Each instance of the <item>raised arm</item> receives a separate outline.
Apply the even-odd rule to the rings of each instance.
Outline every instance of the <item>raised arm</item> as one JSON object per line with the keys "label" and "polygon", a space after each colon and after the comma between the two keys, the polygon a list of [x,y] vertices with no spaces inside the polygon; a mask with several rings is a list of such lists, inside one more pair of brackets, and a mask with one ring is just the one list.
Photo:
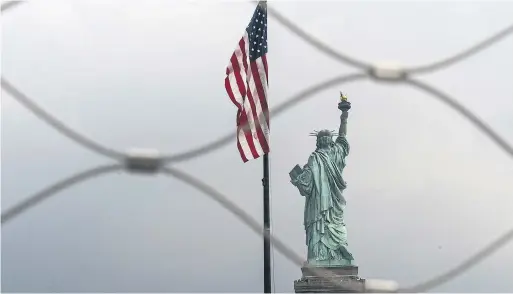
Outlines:
{"label": "raised arm", "polygon": [[348,112],[347,110],[343,110],[341,115],[340,118],[340,125],[339,129],[338,136],[345,137],[347,133],[347,126]]}
{"label": "raised arm", "polygon": [[338,107],[341,111],[339,132],[336,141],[336,143],[340,145],[343,149],[344,157],[348,155],[349,153],[349,144],[346,138],[347,132],[347,126],[348,112],[351,107],[351,106],[350,102],[348,102],[346,97],[341,93],[341,101],[338,105]]}
{"label": "raised arm", "polygon": [[347,126],[348,112],[351,107],[351,104],[343,94],[341,92],[341,101],[338,105],[338,107],[341,111],[342,113],[340,117],[341,122],[340,123],[339,131],[338,135],[342,137],[345,137],[347,133]]}

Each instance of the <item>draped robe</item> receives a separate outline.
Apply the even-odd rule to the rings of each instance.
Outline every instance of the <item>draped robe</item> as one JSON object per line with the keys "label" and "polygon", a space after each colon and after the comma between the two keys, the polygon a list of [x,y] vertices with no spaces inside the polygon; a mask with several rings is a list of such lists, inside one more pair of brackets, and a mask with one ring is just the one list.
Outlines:
{"label": "draped robe", "polygon": [[345,166],[345,159],[349,152],[349,144],[344,136],[339,136],[335,142],[332,141],[329,147],[318,149],[311,154],[307,163],[304,167],[302,173],[291,182],[298,188],[301,195],[305,196],[304,223],[306,234],[306,244],[308,248],[308,263],[312,265],[347,265],[352,264],[353,258],[347,247],[347,232],[344,221],[344,212],[346,201],[341,192],[346,188],[346,184],[342,176],[342,172]]}

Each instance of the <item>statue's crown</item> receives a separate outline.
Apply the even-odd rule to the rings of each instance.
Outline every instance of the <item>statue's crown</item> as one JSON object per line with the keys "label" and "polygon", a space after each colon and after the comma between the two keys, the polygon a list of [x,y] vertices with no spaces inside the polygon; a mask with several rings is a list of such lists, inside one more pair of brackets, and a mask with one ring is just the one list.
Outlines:
{"label": "statue's crown", "polygon": [[327,130],[325,130],[317,131],[316,130],[308,135],[313,136],[314,136],[318,138],[327,136],[331,137],[336,136],[336,134],[334,130],[333,131]]}

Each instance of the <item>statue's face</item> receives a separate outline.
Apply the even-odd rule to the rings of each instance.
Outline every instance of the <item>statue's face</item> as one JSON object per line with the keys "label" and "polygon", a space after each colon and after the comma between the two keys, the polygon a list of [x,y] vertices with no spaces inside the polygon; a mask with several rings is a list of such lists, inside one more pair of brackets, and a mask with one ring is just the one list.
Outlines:
{"label": "statue's face", "polygon": [[327,135],[321,136],[319,136],[318,135],[316,144],[317,148],[325,148],[330,146],[330,145],[333,141],[331,137],[331,132],[330,135],[326,136]]}
{"label": "statue's face", "polygon": [[324,148],[328,147],[333,143],[332,136],[332,132],[328,130],[322,130],[318,132],[317,133],[316,144],[317,148]]}

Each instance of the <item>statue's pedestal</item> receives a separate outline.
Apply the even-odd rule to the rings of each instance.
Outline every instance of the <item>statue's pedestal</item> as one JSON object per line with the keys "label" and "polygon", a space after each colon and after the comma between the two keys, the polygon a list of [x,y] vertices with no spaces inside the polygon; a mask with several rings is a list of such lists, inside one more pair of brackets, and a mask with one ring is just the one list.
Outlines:
{"label": "statue's pedestal", "polygon": [[358,277],[358,266],[342,266],[320,267],[311,267],[304,265],[301,270],[303,274],[301,279],[294,281],[294,287],[295,293],[361,293],[366,289],[364,288],[365,280]]}

